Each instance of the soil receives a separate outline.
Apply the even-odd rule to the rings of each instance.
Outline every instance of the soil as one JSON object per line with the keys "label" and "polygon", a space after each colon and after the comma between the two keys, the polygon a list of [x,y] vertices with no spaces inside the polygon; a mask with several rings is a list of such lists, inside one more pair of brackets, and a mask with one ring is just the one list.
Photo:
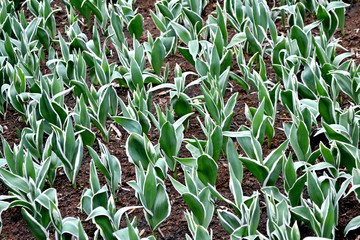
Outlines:
{"label": "soil", "polygon": [[[54,186],[57,191],[60,211],[63,218],[72,216],[81,219],[84,228],[91,240],[97,227],[90,221],[86,221],[87,215],[80,210],[80,201],[83,189],[89,187],[89,171],[91,158],[86,150],[84,150],[84,157],[81,169],[76,179],[78,188],[74,189],[62,170],[58,172]],[[109,142],[107,146],[110,152],[120,160],[122,171],[122,185],[117,194],[116,204],[118,208],[126,206],[139,206],[134,190],[127,185],[128,181],[136,179],[134,165],[129,162],[125,150],[126,141],[128,134],[124,129],[118,126],[121,138],[113,131]],[[185,233],[190,235],[184,213],[187,208],[186,204],[167,178],[165,182],[171,203],[171,214],[158,230],[158,239],[185,239]],[[346,15],[344,36],[338,31],[335,37],[342,38],[341,45],[354,53],[353,57],[358,65],[360,61],[360,36],[359,32],[360,24],[360,1],[350,2]],[[13,208],[2,213],[2,221],[3,225],[1,239],[35,239],[23,219],[19,208]],[[242,125],[248,125],[244,114],[245,104],[251,107],[258,107],[259,101],[256,93],[252,88],[248,94],[235,82],[231,81],[225,96],[225,102],[235,92],[239,92],[239,98],[235,108],[232,126],[232,130],[236,130]],[[336,239],[354,239],[360,237],[360,230],[353,231],[345,238],[342,233],[347,223],[353,218],[360,215],[360,206],[354,194],[340,200],[339,211],[339,222],[336,234]],[[0,122],[3,129],[2,135],[11,146],[19,143],[18,133],[27,125],[14,110],[9,109],[5,119]],[[155,11],[155,0],[137,0],[135,6],[137,10],[144,18],[144,32],[139,42],[147,41],[147,30],[151,33],[154,38],[160,34],[152,20],[150,10]],[[263,148],[265,157],[287,139],[282,129],[284,122],[290,119],[285,109],[279,103],[276,123],[275,124],[276,133],[269,150],[266,139]],[[219,170],[216,188],[224,196],[232,201],[232,195],[229,189],[229,177],[228,164],[225,157],[221,156],[218,162]],[[65,26],[68,25],[65,7],[61,0],[55,0],[51,3],[53,8],[61,8],[62,10],[55,14],[57,29],[66,40]],[[244,169],[243,190],[244,196],[251,196],[254,191],[260,191],[261,185],[258,181],[248,170]],[[168,56],[165,61],[170,64],[170,74],[178,63],[183,71],[195,71],[194,67],[179,54]],[[196,137],[200,139],[206,139],[196,118],[200,115],[196,113],[190,118],[188,131],[184,133],[186,138]],[[143,237],[151,235],[151,230],[147,224],[142,209],[136,209],[130,215],[131,219],[136,216],[138,220],[138,227]],[[229,239],[229,235],[220,224],[218,217],[214,214],[210,227],[213,232],[213,239]],[[260,199],[261,215],[258,230],[265,235],[267,219],[265,203],[263,198]],[[159,104],[163,107],[170,102],[168,95],[164,95],[160,91],[153,94],[153,102]],[[215,10],[216,0],[210,0],[202,15],[205,21],[208,15]],[[108,40],[107,46],[110,51],[109,62],[118,62],[114,47]],[[315,235],[306,225],[300,225],[300,230],[302,237]],[[148,138],[156,145],[159,135],[158,131],[152,129]],[[196,86],[189,89],[187,93],[190,97],[201,94],[201,90]],[[269,59],[266,60],[267,70],[270,79],[274,79],[273,71]],[[88,29],[86,25],[81,27],[83,32],[91,40],[92,28]],[[117,89],[119,95],[126,103],[127,91],[123,89]],[[0,182],[0,195],[7,194],[9,190]],[[183,145],[180,153],[181,157],[191,156]],[[216,201],[216,208],[229,208],[224,202]],[[183,181],[183,172],[179,165],[178,170],[179,181]],[[131,37],[127,30],[124,30],[130,46],[132,45]],[[281,176],[277,185],[283,193],[283,184]],[[74,106],[75,102],[70,96],[67,100],[68,105]],[[25,9],[26,18],[31,18],[31,13]],[[233,37],[234,31],[229,27],[229,37]],[[96,142],[93,148],[98,151],[100,146]],[[106,183],[100,173],[101,185]],[[97,132],[97,140],[102,141],[101,135]],[[234,72],[240,71],[234,63]],[[103,42],[106,37],[99,32]],[[122,221],[121,226],[125,228],[126,222]],[[59,46],[55,46],[55,50],[59,51]],[[174,76],[170,75],[169,79],[172,81]],[[44,63],[43,72],[47,69]],[[3,145],[0,141],[0,150]],[[88,79],[89,85],[92,80]]]}

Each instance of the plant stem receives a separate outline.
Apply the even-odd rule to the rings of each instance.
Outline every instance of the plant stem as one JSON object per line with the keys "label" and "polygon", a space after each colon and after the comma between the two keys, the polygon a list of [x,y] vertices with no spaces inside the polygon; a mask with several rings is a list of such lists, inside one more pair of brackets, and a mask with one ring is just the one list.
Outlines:
{"label": "plant stem", "polygon": [[157,234],[155,229],[152,233],[155,239],[157,239]]}
{"label": "plant stem", "polygon": [[174,179],[177,180],[178,179],[177,168],[176,168],[173,174]]}
{"label": "plant stem", "polygon": [[268,140],[268,149],[272,148],[271,147],[271,142],[272,141]]}

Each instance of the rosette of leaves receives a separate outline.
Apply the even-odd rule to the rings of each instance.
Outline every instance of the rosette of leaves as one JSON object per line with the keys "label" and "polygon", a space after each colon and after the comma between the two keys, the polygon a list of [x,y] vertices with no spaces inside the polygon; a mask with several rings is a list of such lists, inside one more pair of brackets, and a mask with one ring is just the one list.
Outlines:
{"label": "rosette of leaves", "polygon": [[137,197],[144,209],[144,213],[147,221],[153,232],[156,236],[156,231],[164,220],[170,215],[171,207],[168,195],[166,191],[164,183],[161,179],[156,176],[155,170],[153,166],[149,165],[147,170],[145,174],[144,169],[136,167],[136,171],[137,181],[129,181],[128,183],[136,192]]}

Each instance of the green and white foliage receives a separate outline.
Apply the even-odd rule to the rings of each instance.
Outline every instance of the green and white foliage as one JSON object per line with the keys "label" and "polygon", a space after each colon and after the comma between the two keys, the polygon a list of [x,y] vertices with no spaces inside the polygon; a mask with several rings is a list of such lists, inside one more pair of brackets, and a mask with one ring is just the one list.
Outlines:
{"label": "green and white foliage", "polygon": [[9,190],[11,195],[3,195],[0,197],[1,201],[1,211],[13,207],[20,207],[25,221],[34,235],[38,239],[46,239],[49,235],[48,228],[50,224],[50,204],[53,203],[57,204],[57,199],[56,190],[52,188],[44,190],[44,187],[51,160],[50,158],[40,164],[37,164],[29,153],[24,150],[22,142],[12,150],[6,141],[3,139],[4,152],[1,160],[2,166],[0,169],[0,179]]}
{"label": "green and white foliage", "polygon": [[173,115],[172,111],[170,111],[172,116],[169,120],[159,109],[158,113],[158,117],[159,121],[157,121],[154,117],[152,118],[155,123],[154,125],[157,126],[160,131],[160,135],[159,142],[160,148],[165,157],[167,164],[173,172],[176,168],[177,163],[175,158],[178,156],[180,149],[184,136],[184,127],[183,123],[193,114],[191,113],[187,114],[183,116],[174,122]]}
{"label": "green and white foliage", "polygon": [[167,176],[168,165],[165,159],[160,152],[160,148],[159,144],[155,146],[153,146],[149,139],[145,136],[142,136],[134,133],[129,136],[126,146],[128,156],[130,161],[135,164],[138,168],[142,168],[147,171],[149,165],[151,165],[155,170],[157,176],[163,180],[165,180]]}
{"label": "green and white foliage", "polygon": [[[192,112],[192,104],[194,100],[189,97],[186,93],[186,90],[191,87],[201,83],[202,79],[198,79],[193,81],[187,85],[185,85],[186,79],[188,76],[195,75],[193,72],[183,72],[178,64],[176,64],[174,72],[175,74],[174,83],[164,83],[157,86],[151,88],[149,91],[154,92],[166,88],[170,88],[170,94],[171,104],[172,108],[178,117],[182,117]],[[184,123],[185,129],[189,128],[188,127],[188,119]]]}
{"label": "green and white foliage", "polygon": [[281,200],[283,201],[277,203],[273,196],[265,193],[265,197],[267,209],[267,216],[270,218],[267,222],[267,232],[270,239],[289,240],[300,240],[301,238],[299,227],[297,222],[293,223],[291,221],[291,215],[290,208],[286,200]]}
{"label": "green and white foliage", "polygon": [[102,86],[97,92],[93,87],[91,90],[91,100],[89,99],[91,107],[87,109],[91,112],[89,113],[91,121],[97,128],[101,132],[102,136],[107,143],[110,139],[110,133],[111,129],[107,125],[107,120],[108,116],[115,116],[117,113],[117,108],[118,104],[116,91],[112,85],[106,85]]}
{"label": "green and white foliage", "polygon": [[[159,84],[163,82],[161,77],[153,73],[149,69],[145,69],[145,51],[143,46],[134,38],[133,45],[133,50],[125,48],[122,52],[119,48],[117,51],[120,61],[123,66],[120,67],[120,73],[126,85],[130,90],[132,92],[136,91],[137,89],[142,90],[146,84],[150,83]],[[157,71],[159,68],[157,65]]]}
{"label": "green and white foliage", "polygon": [[94,144],[95,138],[95,134],[91,129],[91,121],[88,109],[85,103],[85,99],[82,95],[80,98],[77,98],[77,103],[74,110],[74,114],[73,117],[75,125],[74,126],[76,131],[78,131],[85,146],[91,146]]}
{"label": "green and white foliage", "polygon": [[113,196],[116,196],[116,192],[119,187],[121,184],[121,167],[120,162],[115,156],[111,155],[109,151],[105,145],[100,142],[99,143],[101,154],[100,158],[97,153],[90,147],[88,147],[88,150],[95,164],[95,165],[103,175],[104,175],[111,192]]}
{"label": "green and white foliage", "polygon": [[193,215],[192,215],[188,212],[185,213],[188,225],[188,229],[189,229],[193,238],[191,238],[187,233],[186,236],[186,240],[193,240],[191,239],[198,240],[211,240],[212,238],[212,231],[210,228],[210,232],[204,227],[203,226],[198,224]]}
{"label": "green and white foliage", "polygon": [[[177,26],[173,27],[173,23],[174,23],[178,22],[181,14],[182,7],[181,3],[178,2],[180,1],[170,1],[164,0],[162,1],[158,1],[155,5],[155,11],[154,13],[151,9],[150,12],[153,20],[156,26],[161,32],[162,36],[171,38],[176,36],[176,31],[175,33],[176,27]],[[182,26],[181,29],[183,28]]]}
{"label": "green and white foliage", "polygon": [[263,154],[260,143],[255,137],[250,130],[244,127],[245,128],[240,128],[238,132],[225,132],[224,135],[230,137],[236,137],[237,141],[242,149],[245,153],[247,157],[240,157],[240,159],[250,172],[265,186],[271,186],[275,185],[278,179],[279,175],[281,171],[284,153],[287,148],[289,141],[287,140],[282,143],[278,148],[274,150],[263,160]]}
{"label": "green and white foliage", "polygon": [[[97,240],[100,236],[104,239],[119,239],[119,236],[123,236],[127,235],[131,236],[136,233],[130,234],[128,229],[131,229],[133,232],[134,225],[136,225],[136,221],[130,224],[128,228],[124,229],[120,229],[120,222],[123,215],[128,211],[132,209],[139,208],[135,206],[124,207],[117,210],[116,209],[114,198],[111,194],[110,198],[108,194],[108,189],[106,185],[101,187],[99,179],[97,173],[94,161],[92,161],[90,165],[90,182],[89,180],[90,189],[84,189],[81,200],[81,208],[88,216],[87,220],[91,220],[98,227],[94,235]],[[134,239],[133,237],[128,239]]]}
{"label": "green and white foliage", "polygon": [[34,16],[39,18],[40,21],[41,19],[42,34],[45,34],[53,39],[55,38],[56,32],[56,24],[54,14],[59,11],[61,10],[59,9],[52,9],[51,4],[51,0],[40,1],[34,0],[30,0],[32,1],[27,1],[27,5],[30,11]]}
{"label": "green and white foliage", "polygon": [[204,84],[201,89],[202,89],[204,100],[203,104],[193,105],[204,118],[209,114],[217,126],[218,126],[224,131],[229,131],[231,123],[233,118],[236,101],[238,97],[238,93],[235,93],[231,96],[226,104],[224,102],[224,96],[227,84],[229,71],[227,69],[219,79],[219,82],[211,81],[210,89]]}
{"label": "green and white foliage", "polygon": [[144,213],[147,221],[154,233],[159,227],[166,219],[170,215],[171,207],[169,199],[163,180],[156,176],[155,170],[153,166],[149,165],[146,173],[143,168],[136,167],[136,181],[129,181],[128,184],[136,191],[136,195],[141,204],[144,209]]}
{"label": "green and white foliage", "polygon": [[200,124],[204,133],[208,140],[200,140],[194,137],[194,139],[185,139],[186,144],[187,143],[186,147],[191,153],[194,158],[196,158],[205,153],[209,155],[213,159],[217,162],[223,149],[226,149],[226,137],[224,137],[221,127],[217,126],[213,120],[211,119],[209,115],[206,115],[205,120],[205,127],[199,120],[199,124]]}
{"label": "green and white foliage", "polygon": [[[18,1],[0,0],[0,116],[2,121],[15,111],[27,126],[18,131],[19,144],[12,146],[2,137],[3,152],[0,157],[0,179],[9,190],[9,194],[0,196],[0,214],[12,207],[20,207],[24,219],[36,239],[49,239],[54,232],[56,239],[88,239],[80,219],[69,217],[62,219],[54,184],[58,171],[63,171],[74,186],[83,161],[84,145],[88,148],[91,157],[89,187],[83,190],[81,208],[96,227],[94,239],[155,240],[160,226],[170,215],[171,203],[167,187],[169,170],[175,174],[168,179],[189,207],[184,212],[188,227],[187,240],[211,240],[214,232],[209,227],[215,213],[231,239],[300,239],[300,224],[306,224],[316,236],[304,239],[333,239],[338,235],[341,200],[353,194],[360,200],[359,108],[360,98],[360,66],[356,65],[353,54],[341,46],[337,31],[344,33],[346,4],[341,1],[283,0],[271,6],[264,0],[226,0],[208,7],[208,0],[157,0],[149,14],[159,32],[143,32],[149,24],[133,0],[106,1],[100,0],[62,0],[66,9],[57,9],[56,0],[28,0],[22,4]],[[141,206],[127,206],[117,209],[122,174],[120,162],[107,148],[112,128],[120,136],[114,124],[119,124],[129,135],[124,147],[129,161],[136,169],[136,179],[127,183],[133,188]],[[137,208],[143,208],[145,217],[154,235],[142,239],[142,229],[138,229],[137,220],[130,212]],[[242,194],[244,166],[258,181],[262,188],[249,194]],[[228,165],[230,197],[225,198],[219,187],[218,174]],[[263,200],[267,213],[266,236],[258,231]],[[57,11],[66,11],[68,23],[57,34]],[[345,236],[360,226],[360,217],[354,217],[344,229]],[[246,94],[255,92],[258,102],[249,104]],[[100,133],[105,144],[99,139],[99,154],[93,144]],[[233,209],[215,207],[218,200],[223,201]],[[197,127],[200,131],[197,136],[183,137]],[[103,174],[107,185],[101,186],[98,173]],[[278,189],[280,173],[283,181],[283,192]],[[285,139],[280,143],[276,137],[282,132]],[[125,228],[120,228],[121,219],[127,222]],[[202,15],[210,9],[214,11],[207,16]],[[115,144],[123,144],[125,139],[121,139]],[[244,121],[243,126],[233,119]],[[234,87],[238,83],[244,91]],[[192,126],[194,115],[198,121]],[[276,121],[284,121],[281,127]],[[246,118],[237,116],[244,113]]]}
{"label": "green and white foliage", "polygon": [[[148,33],[149,41],[150,39],[149,44],[145,46],[145,49],[150,62],[154,72],[156,75],[160,76],[162,68],[162,66],[166,56],[173,47],[174,43],[174,38],[158,38],[154,41],[150,33]],[[165,68],[164,75],[168,75],[169,68],[168,70],[168,65],[167,64],[167,68],[166,70]]]}
{"label": "green and white foliage", "polygon": [[125,215],[127,223],[127,228],[121,229],[117,231],[113,234],[118,240],[140,240],[140,237],[141,239],[142,240],[153,240],[157,239],[153,236],[145,237],[147,238],[141,238],[139,230],[138,229],[136,225],[137,223],[137,221],[136,216],[132,222],[130,222],[128,217],[129,216]]}
{"label": "green and white foliage", "polygon": [[147,134],[151,127],[151,123],[149,118],[149,114],[151,110],[151,106],[152,94],[151,92],[147,93],[145,89],[141,89],[137,88],[137,90],[133,92],[133,97],[129,93],[128,98],[128,105],[127,107],[121,98],[118,98],[122,113],[121,116],[113,116],[112,119],[117,123],[123,127],[128,133]]}
{"label": "green and white foliage", "polygon": [[76,137],[75,134],[71,118],[68,118],[65,125],[65,129],[63,130],[53,125],[53,133],[49,137],[51,140],[52,145],[52,149],[58,158],[61,162],[65,173],[70,182],[76,187],[76,178],[78,173],[80,169],[83,158],[83,144],[82,140],[80,136]]}
{"label": "green and white foliage", "polygon": [[108,199],[108,189],[106,185],[105,185],[101,187],[97,172],[96,170],[95,163],[92,161],[90,165],[90,168],[89,189],[84,189],[81,200],[81,210],[85,212],[88,216],[94,209],[101,206],[107,209]]}
{"label": "green and white foliage", "polygon": [[73,237],[80,240],[88,240],[88,237],[83,227],[80,219],[71,217],[67,217],[63,219],[59,210],[57,206],[52,202],[50,202],[50,210],[49,208],[51,222],[55,229],[55,235],[56,239],[66,239],[70,237]]}
{"label": "green and white foliage", "polygon": [[[184,168],[185,180],[186,186],[174,179],[169,176],[175,189],[181,194],[184,200],[187,204],[190,210],[191,211],[185,213],[188,223],[189,229],[193,234],[197,231],[198,225],[205,229],[208,228],[214,213],[214,204],[209,187],[207,187],[208,184],[213,185],[215,184],[217,172],[217,167],[215,161],[211,159],[208,155],[204,155],[196,159],[195,163],[187,163]],[[211,171],[207,171],[206,166],[212,165],[210,164],[216,165],[215,169],[211,169]],[[195,165],[194,167],[190,167],[191,165]]]}
{"label": "green and white foliage", "polygon": [[224,201],[230,205],[236,213],[234,214],[228,210],[217,209],[217,213],[220,221],[223,226],[233,239],[240,239],[243,237],[254,237],[257,235],[261,238],[256,229],[259,223],[260,215],[259,201],[258,198],[260,193],[256,192],[250,197],[243,196],[242,188],[241,186],[243,175],[243,169],[233,141],[230,138],[227,143],[227,152],[230,176],[230,182],[229,184],[230,190],[234,198],[234,202],[231,201],[225,198],[217,191],[215,187],[209,185],[212,195],[220,200]]}
{"label": "green and white foliage", "polygon": [[226,199],[219,194],[214,188],[212,191],[213,195],[221,200],[226,202],[234,208],[236,215],[231,212],[227,210],[218,210],[218,216],[221,223],[225,230],[230,234],[232,239],[255,238],[265,239],[263,235],[258,232],[257,229],[259,223],[260,217],[259,194],[258,192],[254,192],[254,194],[250,197],[246,197],[242,195],[242,190],[238,188],[236,203],[231,202],[230,200]]}
{"label": "green and white foliage", "polygon": [[64,2],[67,6],[69,8],[76,8],[87,22],[89,25],[90,23],[90,18],[92,14],[95,16],[96,20],[104,30],[107,23],[109,14],[108,11],[106,2],[101,1],[97,0],[82,0],[78,1],[74,0],[65,0]]}
{"label": "green and white foliage", "polygon": [[[310,198],[310,201],[302,199],[301,202],[301,206],[294,207],[291,210],[296,217],[307,224],[315,233],[319,237],[334,239],[335,235],[335,229],[337,225],[339,216],[339,200],[344,193],[350,182],[350,178],[346,174],[336,179],[331,178],[325,174],[319,177],[316,177],[315,172],[309,169],[307,172],[307,185]],[[335,187],[336,182],[340,180],[340,178],[344,178],[340,187]],[[312,167],[316,170],[316,165]]]}

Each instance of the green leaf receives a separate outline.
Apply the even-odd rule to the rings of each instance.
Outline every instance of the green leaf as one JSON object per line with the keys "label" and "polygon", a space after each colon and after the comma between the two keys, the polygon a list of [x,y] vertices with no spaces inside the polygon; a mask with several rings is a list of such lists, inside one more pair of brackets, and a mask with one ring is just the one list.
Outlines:
{"label": "green leaf", "polygon": [[217,24],[219,27],[221,31],[224,43],[227,45],[228,37],[226,23],[226,19],[227,21],[226,15],[222,10],[219,4],[220,3],[217,3],[216,8],[217,20]]}
{"label": "green leaf", "polygon": [[22,208],[21,211],[23,217],[30,230],[37,240],[44,240],[48,239],[49,235],[45,228],[32,216],[30,214],[25,208]]}
{"label": "green leaf", "polygon": [[274,164],[279,158],[283,156],[284,153],[288,146],[289,141],[287,140],[283,142],[277,149],[273,151],[268,155],[264,161],[266,168],[267,166],[270,170]]}
{"label": "green leaf", "polygon": [[325,220],[323,224],[322,231],[322,236],[326,237],[331,238],[333,237],[333,233],[335,233],[335,229],[336,223],[334,222],[338,220],[334,218],[337,218],[337,216],[335,217],[334,207],[332,201],[333,201],[331,196],[328,196],[325,201],[326,201],[326,203],[327,209],[324,211],[326,211],[326,215],[324,216]]}
{"label": "green leaf", "polygon": [[187,187],[182,184],[173,178],[169,175],[169,178],[173,186],[178,193],[182,195],[183,194],[187,192],[188,192],[188,191]]}
{"label": "green leaf", "polygon": [[188,62],[195,66],[195,62],[190,52],[190,49],[185,47],[178,46],[178,49],[179,51]]}
{"label": "green leaf", "polygon": [[125,117],[115,116],[113,117],[111,117],[115,122],[119,124],[130,134],[135,133],[141,135],[142,133],[142,127],[139,122],[133,119]]}
{"label": "green leaf", "polygon": [[51,201],[50,202],[50,209],[49,209],[51,221],[53,225],[57,232],[61,233],[62,231],[62,221],[61,214],[59,210],[55,204]]}
{"label": "green leaf", "polygon": [[143,191],[145,202],[146,203],[143,203],[146,208],[152,212],[157,192],[156,194],[156,190],[157,189],[156,182],[156,178],[155,173],[153,168],[149,168],[146,176],[144,184]]}
{"label": "green leaf", "polygon": [[132,36],[139,40],[143,32],[143,28],[144,20],[142,15],[141,14],[137,14],[129,23],[128,25],[128,29],[131,35]]}
{"label": "green leaf", "polygon": [[142,89],[144,85],[144,81],[143,78],[142,73],[138,64],[135,59],[132,58],[131,61],[131,79],[131,83],[133,84],[132,88],[135,90],[138,86],[141,90]]}
{"label": "green leaf", "polygon": [[346,167],[346,169],[350,172],[352,172],[353,168],[356,166],[356,162],[358,161],[356,156],[358,155],[358,149],[355,147],[349,144],[338,142],[340,141],[336,141],[336,145],[339,151],[340,155],[340,161],[342,165]]}
{"label": "green leaf", "polygon": [[191,40],[193,41],[189,41],[189,52],[193,58],[193,59],[197,59],[197,55],[199,51],[199,42],[196,40]]}
{"label": "green leaf", "polygon": [[98,227],[99,228],[101,229],[101,235],[102,235],[104,239],[109,240],[114,240],[116,239],[113,235],[114,230],[111,223],[109,219],[109,217],[102,215],[98,215],[100,216],[96,216],[94,220]]}
{"label": "green leaf", "polygon": [[171,122],[166,122],[162,127],[160,133],[160,140],[159,138],[160,147],[165,153],[167,156],[167,157],[171,158],[176,155],[176,150],[177,142],[176,133],[174,127],[169,123]]}
{"label": "green leaf", "polygon": [[40,27],[37,30],[37,37],[41,43],[45,48],[45,49],[49,50],[50,43],[50,39],[49,35],[46,30]]}
{"label": "green leaf", "polygon": [[184,93],[180,93],[179,97],[175,95],[171,100],[171,103],[176,114],[180,117],[184,116],[192,112],[192,105],[190,104],[190,100]]}
{"label": "green leaf", "polygon": [[87,0],[70,0],[71,5],[75,7],[88,22],[91,15],[91,12],[89,8],[86,6],[88,5],[83,3]]}
{"label": "green leaf", "polygon": [[50,123],[54,124],[59,127],[60,122],[58,116],[53,107],[50,101],[50,99],[48,95],[45,91],[43,91],[39,102],[39,107],[41,115]]}
{"label": "green leaf", "polygon": [[250,30],[248,26],[245,28],[245,32],[246,36],[248,42],[251,47],[251,52],[262,54],[262,49],[261,45],[257,39],[255,38],[253,34]]}
{"label": "green leaf", "polygon": [[233,36],[230,42],[227,46],[227,48],[231,48],[236,45],[245,42],[247,38],[246,39],[246,34],[243,32],[239,33],[238,33]]}
{"label": "green leaf", "polygon": [[157,6],[162,15],[170,19],[173,19],[174,17],[173,13],[172,13],[168,7],[163,4],[159,4],[155,5]]}
{"label": "green leaf", "polygon": [[29,186],[28,185],[24,178],[22,178],[2,168],[0,168],[0,174],[3,180],[5,180],[9,185],[10,183],[11,188],[18,189],[22,191],[22,192],[26,194],[30,192]]}
{"label": "green leaf", "polygon": [[335,112],[333,106],[333,102],[327,97],[323,97],[322,95],[319,99],[319,112],[325,122],[329,124],[333,124],[335,123],[334,116],[335,116]]}
{"label": "green leaf", "polygon": [[221,72],[220,71],[220,57],[218,51],[216,47],[213,47],[212,49],[210,63],[210,70],[211,76],[213,76],[215,78],[219,78]]}
{"label": "green leaf", "polygon": [[219,219],[222,225],[229,234],[231,234],[242,225],[238,217],[230,212],[222,210],[218,210],[218,213]]}
{"label": "green leaf", "polygon": [[287,192],[291,186],[292,187],[296,181],[297,179],[296,171],[295,170],[294,164],[291,153],[288,158],[284,158],[283,172],[285,187],[285,188]]}
{"label": "green leaf", "polygon": [[328,73],[332,74],[335,77],[336,81],[343,92],[349,96],[357,105],[359,101],[359,100],[357,96],[354,95],[353,88],[353,82],[347,74],[348,73],[340,70],[335,70]]}
{"label": "green leaf", "polygon": [[308,57],[310,48],[309,45],[310,45],[309,40],[305,32],[296,25],[293,25],[291,29],[291,34],[290,32],[291,39],[295,39],[298,45],[300,51],[303,57]]}
{"label": "green leaf", "polygon": [[199,225],[197,228],[195,235],[195,240],[210,240],[212,239],[209,234],[207,230],[203,226]]}
{"label": "green leaf", "polygon": [[262,183],[264,182],[269,173],[268,169],[261,164],[255,160],[248,158],[240,157],[240,159],[244,164],[249,171]]}
{"label": "green leaf", "polygon": [[325,122],[322,122],[322,124],[326,132],[326,135],[329,139],[334,140],[335,140],[346,143],[351,143],[350,137],[347,131],[348,131],[344,126],[336,124],[330,124],[330,125]]}
{"label": "green leaf", "polygon": [[290,90],[280,91],[280,98],[283,105],[287,110],[294,114],[295,114],[295,110],[293,92]]}
{"label": "green leaf", "polygon": [[239,155],[236,149],[234,142],[229,138],[227,144],[226,150],[226,154],[228,158],[228,161],[230,166],[233,170],[234,174],[239,182],[242,182],[243,174],[243,167],[239,158]]}
{"label": "green leaf", "polygon": [[[124,38],[123,27],[122,22],[119,15],[114,11],[112,11],[110,19],[111,24],[113,31],[114,29],[115,34],[114,38],[118,41],[119,41],[119,44],[123,42],[124,42]],[[116,39],[115,37],[116,35]]]}
{"label": "green leaf", "polygon": [[279,177],[280,171],[281,173],[282,163],[282,159],[278,158],[274,163],[270,169],[269,167],[269,172],[267,177],[266,178],[264,182],[264,185],[269,186],[275,186],[276,183]]}
{"label": "green leaf", "polygon": [[175,22],[171,22],[171,25],[181,40],[182,41],[187,45],[188,45],[189,41],[193,40],[192,39],[189,31],[181,25]]}
{"label": "green leaf", "polygon": [[308,171],[307,176],[308,190],[310,197],[318,207],[319,205],[319,208],[322,204],[324,200],[324,197],[320,187],[318,183],[318,179],[316,175],[315,175],[310,171]]}
{"label": "green leaf", "polygon": [[221,125],[220,118],[220,114],[218,109],[212,98],[208,89],[204,86],[202,86],[202,92],[203,92],[206,104],[206,108],[210,114],[213,119],[214,119],[217,124]]}
{"label": "green leaf", "polygon": [[297,179],[297,180],[290,189],[288,194],[290,202],[291,202],[291,206],[296,207],[294,206],[298,206],[302,192],[306,182],[307,178],[305,173],[304,175]]}
{"label": "green leaf", "polygon": [[108,218],[112,218],[111,217],[108,211],[104,207],[100,206],[92,210],[92,212],[88,214],[88,216],[87,220],[88,220],[99,217],[100,216],[104,216]]}
{"label": "green leaf", "polygon": [[161,71],[161,67],[162,67],[165,56],[165,48],[161,40],[158,38],[154,43],[154,45],[151,54],[151,63],[154,70],[157,75],[160,75]]}
{"label": "green leaf", "polygon": [[104,71],[100,64],[96,61],[94,61],[95,69],[96,76],[99,81],[102,84],[100,85],[105,85],[111,83],[107,81],[110,79],[107,79]]}
{"label": "green leaf", "polygon": [[344,232],[345,237],[349,232],[350,231],[354,230],[360,227],[360,216],[358,216],[352,219],[351,220],[346,226]]}
{"label": "green leaf", "polygon": [[231,71],[229,75],[231,79],[232,79],[243,88],[246,92],[247,93],[249,93],[250,87],[248,83],[243,79],[239,77],[239,76],[232,72]]}
{"label": "green leaf", "polygon": [[92,159],[93,159],[96,166],[103,175],[107,178],[111,178],[111,176],[110,176],[108,171],[100,159],[98,155],[95,151],[95,150],[88,146],[87,148]]}
{"label": "green leaf", "polygon": [[9,63],[13,65],[15,65],[17,62],[16,54],[14,50],[15,50],[15,49],[11,43],[9,36],[6,33],[5,38],[4,46],[7,56],[8,54]]}
{"label": "green leaf", "polygon": [[205,208],[203,204],[201,202],[198,197],[191,193],[185,193],[181,196],[183,196],[183,198],[194,215],[195,219],[196,218],[200,225],[204,222],[205,218]]}
{"label": "green leaf", "polygon": [[254,192],[257,194],[253,197],[252,202],[252,203],[250,207],[250,213],[251,213],[250,217],[250,221],[249,223],[250,227],[249,232],[250,230],[250,234],[254,235],[257,233],[257,229],[259,224],[260,216],[259,198],[258,192]]}
{"label": "green leaf", "polygon": [[63,56],[66,62],[68,62],[70,58],[69,48],[66,43],[61,34],[59,34],[59,38],[61,50]]}
{"label": "green leaf", "polygon": [[[310,143],[309,134],[307,129],[303,121],[301,121],[296,134],[298,143],[301,150],[304,156],[307,157],[308,153],[310,150]],[[307,160],[306,158],[305,160]]]}
{"label": "green leaf", "polygon": [[146,149],[145,143],[143,138],[141,135],[132,133],[128,138],[126,146],[127,146],[126,149],[128,157],[139,167],[140,167],[140,163],[144,169],[147,169],[150,160],[147,154]]}
{"label": "green leaf", "polygon": [[167,30],[165,25],[164,25],[159,17],[150,9],[150,12],[153,20],[157,28],[162,32],[166,32],[166,30]]}
{"label": "green leaf", "polygon": [[85,146],[93,146],[96,137],[95,133],[90,130],[90,129],[80,125],[75,125],[75,129],[80,133],[82,140]]}
{"label": "green leaf", "polygon": [[156,191],[156,198],[154,202],[153,211],[154,214],[151,220],[151,226],[153,231],[155,231],[165,219],[169,216],[171,211],[171,207],[168,196],[167,194],[164,186],[160,184],[158,184]]}
{"label": "green leaf", "polygon": [[1,138],[3,147],[3,152],[5,156],[4,156],[8,166],[11,172],[16,172],[16,166],[14,158],[14,154],[10,147],[8,143],[2,135],[1,134]]}
{"label": "green leaf", "polygon": [[215,187],[218,170],[218,167],[216,163],[210,156],[206,155],[201,155],[201,156],[197,158],[197,173],[199,178],[206,187],[209,183],[210,184]]}
{"label": "green leaf", "polygon": [[[210,138],[208,141],[208,146],[212,146],[212,150],[210,154],[215,161],[216,163],[218,160],[222,150],[221,146],[223,146],[223,139],[222,130],[220,126],[216,126],[212,133],[211,134]],[[211,145],[210,143],[211,141]]]}
{"label": "green leaf", "polygon": [[66,156],[70,161],[73,159],[76,149],[75,140],[75,136],[71,119],[68,119],[67,125],[65,129],[65,139],[64,148],[64,152]]}
{"label": "green leaf", "polygon": [[[195,29],[196,34],[199,34],[203,25],[203,21],[200,15],[202,14],[200,14],[195,12],[187,9],[188,8],[182,8],[183,11],[188,20],[190,21],[192,25]],[[200,3],[201,1],[194,0],[196,1],[194,2],[198,2]],[[198,9],[200,8],[196,8],[194,9]]]}

